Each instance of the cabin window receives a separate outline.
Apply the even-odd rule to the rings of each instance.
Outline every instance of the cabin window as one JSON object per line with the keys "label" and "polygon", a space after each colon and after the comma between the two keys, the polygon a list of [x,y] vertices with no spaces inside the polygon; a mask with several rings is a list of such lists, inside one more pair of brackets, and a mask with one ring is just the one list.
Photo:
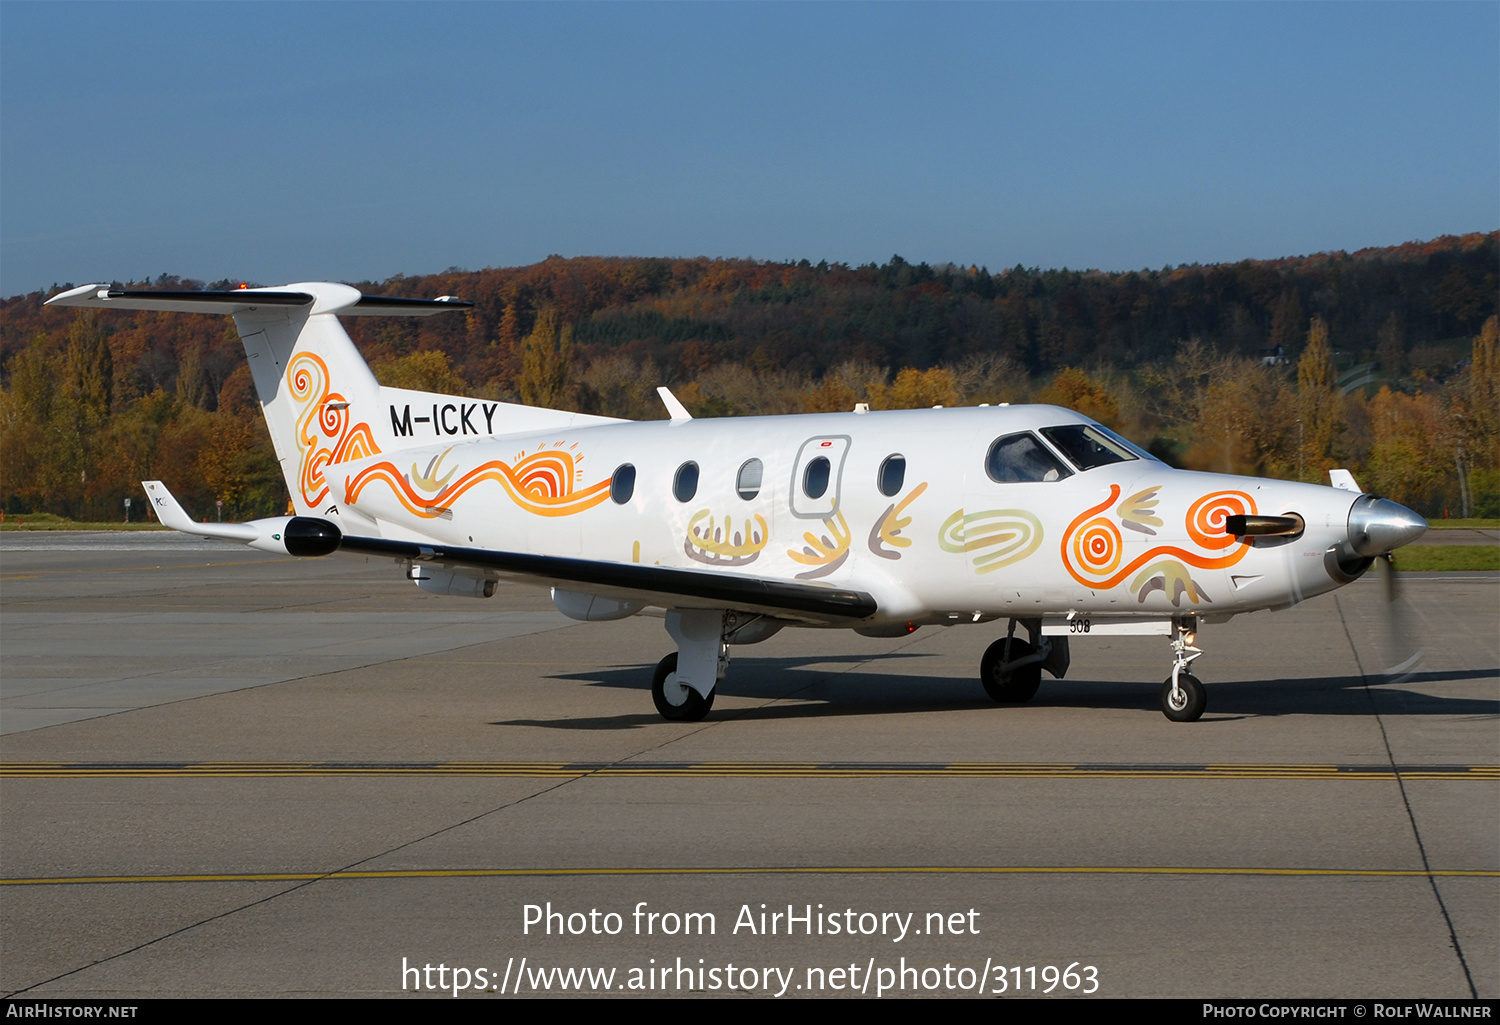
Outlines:
{"label": "cabin window", "polygon": [[1139,458],[1123,441],[1099,428],[1084,423],[1042,429],[1042,434],[1050,441],[1080,470],[1088,470],[1096,467]]}
{"label": "cabin window", "polygon": [[632,464],[626,463],[618,467],[611,478],[610,497],[615,503],[623,505],[629,502],[632,497],[636,476],[636,470]]}
{"label": "cabin window", "polygon": [[758,459],[752,458],[744,463],[739,470],[737,478],[737,493],[741,499],[748,501],[757,497],[762,485],[764,469],[762,461]]}
{"label": "cabin window", "polygon": [[809,499],[820,499],[826,492],[828,487],[830,474],[830,462],[826,457],[820,456],[808,462],[803,475],[803,492]]}
{"label": "cabin window", "polygon": [[903,487],[906,464],[905,456],[898,454],[894,454],[887,457],[882,463],[878,472],[878,488],[882,495],[889,497],[895,496]]}
{"label": "cabin window", "polygon": [[695,462],[690,461],[682,464],[678,469],[674,478],[673,493],[679,502],[685,503],[693,499],[696,493],[699,479],[699,465]]}
{"label": "cabin window", "polygon": [[991,446],[986,461],[986,470],[991,479],[1000,483],[1023,482],[1051,482],[1071,476],[1073,471],[1041,444],[1035,436],[1028,432],[1001,437]]}

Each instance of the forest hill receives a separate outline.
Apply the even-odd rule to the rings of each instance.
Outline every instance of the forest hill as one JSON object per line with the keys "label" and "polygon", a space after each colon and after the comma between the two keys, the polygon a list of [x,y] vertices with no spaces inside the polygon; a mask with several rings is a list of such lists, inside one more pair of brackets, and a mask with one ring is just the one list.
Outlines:
{"label": "forest hill", "polygon": [[[1063,403],[1111,425],[1173,462],[1194,468],[1316,480],[1333,464],[1352,468],[1363,486],[1432,515],[1498,513],[1494,319],[1500,232],[1346,253],[1123,273],[915,265],[896,257],[881,266],[696,259],[552,258],[528,267],[462,271],[355,284],[368,293],[416,297],[456,294],[476,304],[466,317],[352,319],[345,324],[384,384],[486,399],[520,401],[637,419],[665,417],[653,388],[667,383],[698,416],[830,411],[867,401],[873,408],[1035,401]],[[140,480],[167,475],[189,511],[203,517],[219,498],[236,519],[282,512],[286,498],[233,326],[215,317],[43,308],[60,287],[0,302],[0,498],[8,512],[50,511],[78,518],[116,519]],[[235,287],[164,277],[126,287]]]}

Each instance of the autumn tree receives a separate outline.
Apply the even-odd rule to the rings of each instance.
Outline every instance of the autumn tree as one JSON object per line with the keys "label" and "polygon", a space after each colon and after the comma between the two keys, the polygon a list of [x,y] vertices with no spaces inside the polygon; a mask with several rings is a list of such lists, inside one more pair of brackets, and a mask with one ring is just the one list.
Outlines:
{"label": "autumn tree", "polygon": [[404,356],[379,361],[371,365],[371,370],[383,386],[449,394],[464,394],[469,388],[453,369],[445,352],[434,350],[411,352]]}
{"label": "autumn tree", "polygon": [[634,420],[662,418],[666,414],[654,388],[654,370],[620,353],[592,361],[577,377],[577,400],[579,411]]}
{"label": "autumn tree", "polygon": [[1280,373],[1256,360],[1230,356],[1218,358],[1211,373],[1205,377],[1195,404],[1197,417],[1190,433],[1185,462],[1188,468],[1283,478],[1295,471],[1295,399]]}
{"label": "autumn tree", "polygon": [[525,404],[557,409],[568,401],[570,391],[573,329],[571,324],[562,324],[555,308],[547,306],[538,311],[535,326],[522,342],[520,375],[517,380],[517,389]]}
{"label": "autumn tree", "polygon": [[1339,397],[1335,388],[1336,380],[1327,326],[1322,318],[1314,318],[1308,333],[1307,346],[1297,364],[1297,407],[1301,422],[1301,480],[1320,481],[1325,470],[1330,467],[1334,443],[1341,427],[1339,420]]}
{"label": "autumn tree", "polygon": [[1431,393],[1411,396],[1383,387],[1369,405],[1372,442],[1361,482],[1370,491],[1409,506],[1421,507],[1433,500],[1451,470],[1451,463],[1444,455],[1441,444],[1442,429],[1440,405]]}
{"label": "autumn tree", "polygon": [[1399,377],[1405,365],[1406,353],[1405,336],[1397,313],[1393,310],[1382,325],[1377,336],[1376,358],[1381,369],[1391,380]]}
{"label": "autumn tree", "polygon": [[1080,369],[1065,367],[1056,374],[1050,384],[1035,393],[1033,402],[1063,406],[1076,411],[1107,426],[1118,426],[1120,414],[1119,401],[1099,382]]}
{"label": "autumn tree", "polygon": [[1493,516],[1500,511],[1500,320],[1491,315],[1473,341],[1471,362],[1462,379],[1457,383],[1451,406],[1453,462],[1457,475],[1465,515]]}
{"label": "autumn tree", "polygon": [[1301,348],[1307,331],[1307,321],[1297,289],[1288,289],[1283,294],[1274,310],[1269,341],[1270,346],[1282,348],[1284,355],[1288,358],[1294,358]]}
{"label": "autumn tree", "polygon": [[954,373],[943,367],[934,367],[924,371],[907,367],[900,370],[893,381],[887,386],[883,380],[868,381],[867,388],[871,407],[878,409],[907,409],[957,405],[961,398]]}
{"label": "autumn tree", "polygon": [[10,386],[4,393],[4,403],[0,411],[0,486],[10,498],[11,511],[27,511],[40,508],[61,485],[60,474],[59,433],[54,422],[54,410],[57,400],[57,367],[47,334],[38,332],[25,348],[15,354],[8,363]]}

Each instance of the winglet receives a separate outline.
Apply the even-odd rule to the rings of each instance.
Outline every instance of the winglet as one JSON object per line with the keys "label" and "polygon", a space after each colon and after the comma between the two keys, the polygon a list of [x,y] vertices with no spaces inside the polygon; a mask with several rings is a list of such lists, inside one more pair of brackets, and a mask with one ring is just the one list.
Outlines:
{"label": "winglet", "polygon": [[666,386],[659,386],[656,391],[669,412],[672,421],[689,420],[693,417],[686,408]]}
{"label": "winglet", "polygon": [[174,530],[194,535],[251,543],[259,537],[259,532],[255,527],[242,523],[197,523],[185,512],[162,481],[142,481],[153,511],[162,524]]}
{"label": "winglet", "polygon": [[1329,469],[1330,484],[1335,488],[1359,494],[1363,491],[1356,482],[1351,472],[1346,469]]}

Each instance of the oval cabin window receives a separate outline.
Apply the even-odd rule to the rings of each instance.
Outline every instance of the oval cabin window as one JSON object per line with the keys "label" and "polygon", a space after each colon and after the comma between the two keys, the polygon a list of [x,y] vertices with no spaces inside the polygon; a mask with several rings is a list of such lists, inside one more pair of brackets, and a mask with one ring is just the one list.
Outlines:
{"label": "oval cabin window", "polygon": [[629,502],[633,495],[636,473],[633,464],[626,463],[618,467],[611,478],[610,497],[615,503],[623,505]]}
{"label": "oval cabin window", "polygon": [[737,493],[741,499],[748,501],[757,497],[762,485],[764,468],[761,460],[752,458],[744,463],[740,468],[737,479]]}
{"label": "oval cabin window", "polygon": [[889,497],[895,496],[903,487],[906,464],[905,456],[894,454],[883,460],[878,473],[878,488],[882,495]]}
{"label": "oval cabin window", "polygon": [[828,487],[830,474],[830,461],[825,457],[820,456],[807,463],[803,478],[803,490],[806,496],[811,499],[821,498],[826,492]]}
{"label": "oval cabin window", "polygon": [[674,479],[673,494],[679,502],[685,503],[693,499],[696,493],[699,479],[699,468],[696,462],[689,461],[681,465],[677,471]]}

